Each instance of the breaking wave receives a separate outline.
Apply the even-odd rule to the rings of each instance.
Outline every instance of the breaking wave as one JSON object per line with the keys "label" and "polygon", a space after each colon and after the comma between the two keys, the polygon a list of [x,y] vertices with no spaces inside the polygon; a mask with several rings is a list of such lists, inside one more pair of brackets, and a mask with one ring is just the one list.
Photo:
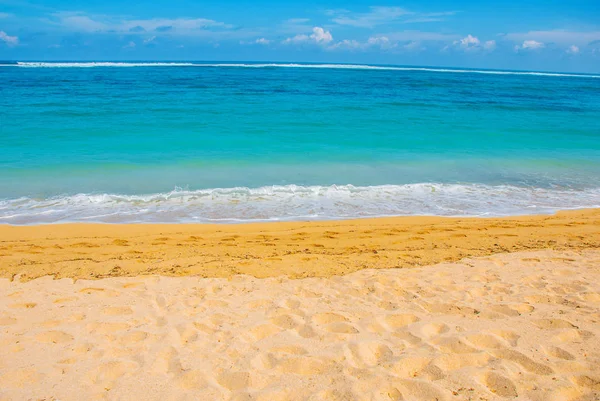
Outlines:
{"label": "breaking wave", "polygon": [[0,200],[0,222],[17,225],[74,222],[136,223],[177,223],[210,222],[227,223],[261,221],[320,220],[392,216],[421,215],[452,216],[498,216],[553,213],[557,210],[600,207],[600,188],[578,190],[562,188],[535,188],[503,185],[499,186],[422,183],[422,184],[372,186],[360,187],[350,185],[332,186],[298,186],[294,185],[253,188],[242,187],[199,190],[192,191],[177,189],[171,192],[145,195],[80,194],[39,199],[28,197]]}
{"label": "breaking wave", "polygon": [[7,67],[42,68],[82,68],[105,67],[202,67],[225,68],[301,68],[324,69],[344,69],[367,70],[408,71],[415,71],[449,73],[467,73],[482,74],[505,75],[524,75],[558,77],[600,78],[600,75],[593,75],[562,73],[523,71],[479,70],[426,67],[375,66],[371,65],[349,64],[310,64],[288,63],[203,63],[181,62],[17,62],[12,64],[0,64],[0,66]]}

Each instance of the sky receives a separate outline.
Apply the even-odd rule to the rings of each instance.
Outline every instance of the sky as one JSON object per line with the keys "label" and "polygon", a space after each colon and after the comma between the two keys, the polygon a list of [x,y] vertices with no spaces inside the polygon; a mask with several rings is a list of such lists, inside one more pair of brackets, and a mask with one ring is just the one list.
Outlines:
{"label": "sky", "polygon": [[142,3],[119,0],[89,0],[82,2],[63,0],[0,0],[0,60],[34,61],[167,61],[246,61],[360,63],[599,73],[600,69],[600,0],[449,1],[445,0],[420,1],[304,0],[275,1],[271,0],[231,0],[227,1],[159,0]]}

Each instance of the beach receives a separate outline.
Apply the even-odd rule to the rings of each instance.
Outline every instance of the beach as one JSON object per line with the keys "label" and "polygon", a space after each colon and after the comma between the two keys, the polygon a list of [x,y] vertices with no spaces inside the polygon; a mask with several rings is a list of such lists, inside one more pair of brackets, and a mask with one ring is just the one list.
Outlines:
{"label": "beach", "polygon": [[[294,62],[116,61],[102,56],[103,62],[21,60],[0,62],[1,91],[9,101],[0,111],[0,362],[0,400],[244,400],[275,401],[334,400],[481,401],[513,399],[539,401],[600,401],[600,92],[600,74],[502,69]],[[162,17],[148,31],[132,21],[118,48],[133,53],[135,35],[148,35],[137,49],[153,53],[180,35],[182,26],[162,25]],[[470,34],[459,41],[457,36],[438,54],[450,57],[460,48],[476,59],[493,50],[497,39],[481,42]],[[522,59],[558,48],[529,40],[506,46],[507,34],[500,35],[497,45]],[[290,38],[293,42],[309,40],[321,50],[334,43],[330,31],[316,29]],[[224,34],[229,27],[242,34],[247,28],[198,18],[206,34]],[[38,21],[61,19],[79,27],[92,21],[83,14],[58,11]],[[398,42],[389,55],[401,56],[410,45]],[[2,26],[0,41],[19,44]],[[186,45],[185,54],[206,56],[204,50]],[[99,55],[109,52],[109,29]],[[278,45],[262,37],[264,50]],[[64,45],[64,51],[76,54],[79,47]],[[0,13],[0,21],[12,21],[12,14]],[[190,39],[204,35],[198,25]],[[581,48],[580,61],[592,50]],[[21,43],[27,51],[32,34]],[[419,17],[395,7],[396,13]]]}
{"label": "beach", "polygon": [[600,210],[561,211],[555,215],[490,218],[407,217],[334,221],[228,225],[74,224],[0,227],[0,399],[219,400],[498,400],[514,398],[537,400],[597,400],[600,396]]}

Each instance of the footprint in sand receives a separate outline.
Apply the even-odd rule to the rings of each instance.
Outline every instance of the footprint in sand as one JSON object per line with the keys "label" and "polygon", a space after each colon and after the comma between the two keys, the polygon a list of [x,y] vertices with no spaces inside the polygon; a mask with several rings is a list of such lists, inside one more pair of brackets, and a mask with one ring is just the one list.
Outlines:
{"label": "footprint in sand", "polygon": [[155,374],[180,374],[184,370],[181,364],[178,351],[173,347],[167,347],[156,354],[153,363],[151,364],[150,371]]}
{"label": "footprint in sand", "polygon": [[31,309],[36,307],[37,305],[37,303],[30,302],[28,303],[23,303],[13,304],[9,305],[10,308],[17,309]]}
{"label": "footprint in sand", "polygon": [[302,355],[304,355],[308,353],[308,351],[303,347],[295,345],[280,345],[282,346],[277,346],[272,348],[269,350],[271,353],[278,354]]}
{"label": "footprint in sand", "polygon": [[355,334],[359,332],[355,327],[350,324],[343,322],[335,322],[325,326],[325,330],[332,333],[345,334]]}
{"label": "footprint in sand", "polygon": [[582,330],[572,329],[567,329],[563,330],[558,334],[553,337],[553,340],[557,342],[566,343],[580,342],[595,336],[592,332]]}
{"label": "footprint in sand", "polygon": [[472,354],[442,354],[434,359],[433,363],[444,371],[454,371],[468,367],[483,367],[488,365],[493,358],[492,356],[486,353],[477,352]]}
{"label": "footprint in sand", "polygon": [[249,330],[250,334],[257,340],[261,340],[272,336],[282,331],[282,328],[279,327],[272,324],[262,324],[254,327]]}
{"label": "footprint in sand", "polygon": [[41,333],[36,336],[36,341],[43,343],[51,343],[55,344],[59,343],[63,343],[71,341],[74,339],[72,335],[65,333],[61,331],[50,331]]}
{"label": "footprint in sand", "polygon": [[493,330],[489,332],[503,339],[508,342],[512,347],[517,346],[520,336],[514,332],[509,330]]}
{"label": "footprint in sand", "polygon": [[103,314],[110,316],[114,316],[129,315],[133,314],[133,310],[129,307],[107,307],[103,309]]}
{"label": "footprint in sand", "polygon": [[368,342],[354,343],[345,346],[344,354],[349,362],[358,368],[374,366],[381,364],[389,360],[393,357],[393,352],[388,346],[382,343],[374,341]]}
{"label": "footprint in sand", "polygon": [[318,324],[326,324],[340,322],[347,322],[348,320],[347,318],[339,314],[329,312],[327,313],[318,313],[312,316],[312,321]]}
{"label": "footprint in sand", "polygon": [[542,348],[544,349],[544,350],[547,355],[557,358],[565,360],[575,360],[575,358],[572,354],[565,350],[559,347],[553,346],[547,346]]}
{"label": "footprint in sand", "polygon": [[489,334],[475,334],[464,337],[466,341],[475,347],[485,349],[497,349],[504,348],[507,346],[506,342],[493,335]]}
{"label": "footprint in sand", "polygon": [[276,369],[283,373],[292,373],[300,375],[320,375],[333,369],[335,365],[333,361],[327,359],[302,356],[295,357],[296,356],[282,359]]}
{"label": "footprint in sand", "polygon": [[488,372],[482,377],[482,381],[485,386],[489,389],[489,391],[498,396],[507,398],[518,397],[519,394],[515,385],[512,381],[505,377],[495,372]]}
{"label": "footprint in sand", "polygon": [[516,363],[520,365],[529,372],[542,375],[549,375],[553,373],[553,369],[545,365],[536,362],[531,359],[523,354],[517,351],[508,349],[494,350],[492,354],[498,358],[508,360]]}
{"label": "footprint in sand", "polygon": [[205,376],[203,371],[197,370],[190,370],[183,373],[174,380],[175,383],[182,388],[188,390],[196,390],[208,387],[208,383]]}
{"label": "footprint in sand", "polygon": [[143,331],[132,331],[126,333],[118,338],[118,342],[123,345],[127,346],[132,345],[139,343],[143,341],[148,337],[148,333]]}
{"label": "footprint in sand", "polygon": [[105,335],[127,330],[130,328],[130,325],[126,323],[106,322],[95,322],[87,325],[86,328],[90,333],[95,334],[101,334]]}
{"label": "footprint in sand", "polygon": [[448,338],[443,338],[438,341],[431,343],[438,347],[441,351],[446,353],[463,354],[467,354],[474,353],[479,351],[479,349],[472,347],[468,345],[463,341],[459,338],[453,337]]}
{"label": "footprint in sand", "polygon": [[0,388],[4,389],[13,388],[22,388],[36,384],[40,382],[45,376],[33,368],[22,368],[20,369],[4,371],[0,377]]}
{"label": "footprint in sand", "polygon": [[198,337],[198,331],[191,325],[181,325],[176,328],[179,335],[180,340],[182,344],[186,344],[194,342]]}
{"label": "footprint in sand", "polygon": [[63,298],[58,298],[53,301],[53,303],[58,304],[62,304],[76,301],[80,298],[74,297],[61,297]]}
{"label": "footprint in sand", "polygon": [[489,309],[497,313],[507,316],[512,317],[519,316],[520,314],[518,311],[512,308],[508,305],[490,305]]}
{"label": "footprint in sand", "polygon": [[301,320],[297,317],[290,315],[284,314],[286,315],[281,315],[274,318],[270,319],[270,322],[279,327],[283,329],[292,329],[302,324]]}
{"label": "footprint in sand", "polygon": [[314,328],[310,325],[304,325],[295,329],[299,336],[303,338],[311,338],[316,336],[317,334]]}
{"label": "footprint in sand", "polygon": [[110,361],[99,366],[89,371],[86,376],[88,382],[94,384],[100,384],[105,387],[110,387],[115,381],[131,375],[139,368],[138,364],[132,361]]}
{"label": "footprint in sand", "polygon": [[594,377],[586,375],[582,375],[580,376],[576,376],[572,378],[572,380],[577,386],[592,389],[598,391],[600,391],[600,376],[596,376]]}
{"label": "footprint in sand", "polygon": [[450,392],[427,381],[423,380],[410,380],[404,379],[399,382],[401,388],[402,394],[406,394],[410,400],[430,400],[445,401],[450,399]]}
{"label": "footprint in sand", "polygon": [[423,325],[420,329],[420,333],[426,338],[430,338],[438,336],[449,331],[449,327],[445,324],[441,323],[430,323]]}
{"label": "footprint in sand", "polygon": [[410,357],[404,357],[393,363],[391,367],[392,372],[396,375],[402,378],[411,378],[417,376],[420,371],[421,371],[433,361],[430,357],[412,356]]}
{"label": "footprint in sand", "polygon": [[217,382],[223,387],[231,391],[237,391],[249,388],[251,385],[250,375],[248,372],[226,371],[228,372],[223,372],[217,375]]}
{"label": "footprint in sand", "polygon": [[265,353],[266,352],[262,352],[254,356],[250,362],[251,366],[258,370],[270,370],[274,368],[277,364],[279,360],[273,354],[269,352]]}
{"label": "footprint in sand", "polygon": [[4,317],[0,317],[0,326],[6,326],[14,324],[17,322],[17,319],[12,317],[6,316],[2,316]]}
{"label": "footprint in sand", "polygon": [[577,327],[571,323],[567,321],[560,319],[539,319],[532,322],[537,326],[542,329],[550,330],[553,329],[565,329]]}
{"label": "footprint in sand", "polygon": [[419,321],[421,319],[415,315],[411,314],[391,314],[384,317],[384,321],[386,325],[392,330],[404,327]]}

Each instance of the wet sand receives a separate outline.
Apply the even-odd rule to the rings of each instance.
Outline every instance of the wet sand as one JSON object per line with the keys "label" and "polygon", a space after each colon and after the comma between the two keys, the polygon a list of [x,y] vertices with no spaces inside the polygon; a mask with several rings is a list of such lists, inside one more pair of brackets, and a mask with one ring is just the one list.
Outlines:
{"label": "wet sand", "polygon": [[291,278],[324,277],[346,274],[367,268],[371,269],[424,266],[444,262],[458,261],[466,257],[542,249],[569,250],[600,248],[600,209],[559,212],[552,216],[527,216],[495,219],[466,218],[408,217],[322,222],[271,223],[233,225],[122,225],[74,224],[16,227],[0,225],[0,277],[12,278],[18,275],[22,281],[49,275],[59,278],[94,278],[147,275],[223,277],[245,274],[261,278],[285,275]]}

